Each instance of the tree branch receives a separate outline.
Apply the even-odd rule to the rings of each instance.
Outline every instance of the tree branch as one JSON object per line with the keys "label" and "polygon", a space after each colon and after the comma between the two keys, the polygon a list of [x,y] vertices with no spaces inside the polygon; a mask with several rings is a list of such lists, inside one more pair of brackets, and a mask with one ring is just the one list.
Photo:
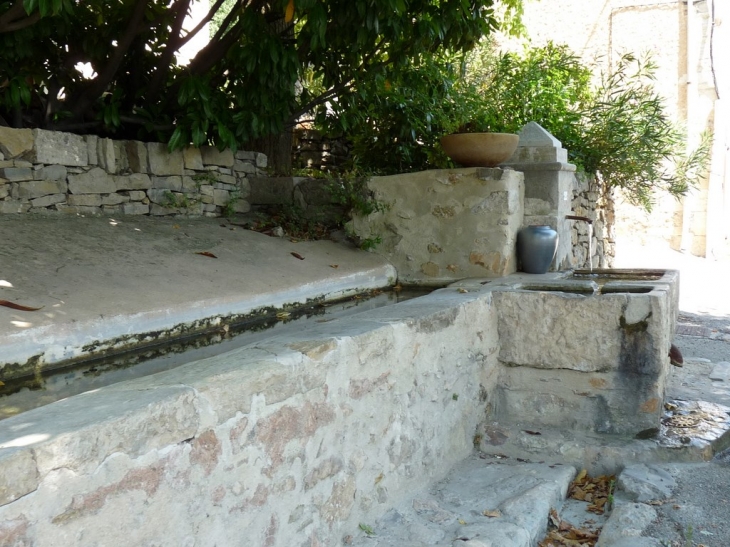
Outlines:
{"label": "tree branch", "polygon": [[178,47],[182,47],[194,37],[204,26],[210,22],[221,6],[225,0],[217,0],[215,4],[211,7],[208,13],[195,28],[194,28],[183,38],[181,38]]}
{"label": "tree branch", "polygon": [[141,24],[147,4],[147,0],[137,0],[132,15],[124,32],[119,40],[113,54],[103,69],[87,88],[69,108],[73,118],[80,118],[93,103],[106,89],[114,77],[135,37],[141,29]]}
{"label": "tree branch", "polygon": [[153,100],[158,94],[167,76],[173,56],[180,46],[181,33],[183,23],[190,5],[190,0],[178,0],[172,9],[176,10],[175,18],[170,33],[170,37],[161,56],[156,64],[155,70],[149,85],[147,96],[149,100]]}

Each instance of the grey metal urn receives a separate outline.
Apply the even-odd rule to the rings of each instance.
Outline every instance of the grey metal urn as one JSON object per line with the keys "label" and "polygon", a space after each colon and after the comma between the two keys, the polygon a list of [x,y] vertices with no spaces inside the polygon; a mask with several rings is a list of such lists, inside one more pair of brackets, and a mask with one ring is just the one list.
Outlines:
{"label": "grey metal urn", "polygon": [[537,225],[535,226],[526,226],[518,231],[516,245],[517,251],[518,269],[524,272],[534,274],[543,274],[548,271],[555,256],[558,244],[558,233],[549,226],[543,225]]}

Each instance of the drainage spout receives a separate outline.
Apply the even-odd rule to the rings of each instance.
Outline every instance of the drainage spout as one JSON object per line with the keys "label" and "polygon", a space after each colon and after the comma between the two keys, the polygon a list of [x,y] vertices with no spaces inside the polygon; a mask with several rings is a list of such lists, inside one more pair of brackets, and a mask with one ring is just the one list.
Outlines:
{"label": "drainage spout", "polygon": [[566,215],[565,218],[569,220],[575,220],[587,222],[587,223],[592,224],[593,220],[587,217],[574,215]]}

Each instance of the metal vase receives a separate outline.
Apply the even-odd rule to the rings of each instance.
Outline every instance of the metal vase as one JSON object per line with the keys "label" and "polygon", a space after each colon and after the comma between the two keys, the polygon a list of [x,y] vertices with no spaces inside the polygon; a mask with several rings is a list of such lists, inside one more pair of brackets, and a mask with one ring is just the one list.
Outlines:
{"label": "metal vase", "polygon": [[558,233],[549,226],[543,225],[527,226],[518,231],[516,245],[517,249],[518,269],[524,272],[534,274],[543,274],[548,271],[555,256],[558,244]]}

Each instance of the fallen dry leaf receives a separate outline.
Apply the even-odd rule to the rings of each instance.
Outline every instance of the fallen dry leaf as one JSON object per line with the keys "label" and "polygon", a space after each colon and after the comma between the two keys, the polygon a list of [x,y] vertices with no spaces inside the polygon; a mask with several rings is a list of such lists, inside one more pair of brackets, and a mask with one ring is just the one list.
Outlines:
{"label": "fallen dry leaf", "polygon": [[459,524],[464,525],[468,524],[467,523],[466,521],[462,519],[458,519]]}
{"label": "fallen dry leaf", "polygon": [[25,306],[18,304],[5,300],[0,300],[0,305],[13,309],[21,311],[37,311],[43,308],[38,306],[38,308]]}
{"label": "fallen dry leaf", "polygon": [[530,435],[536,436],[541,435],[541,432],[537,431],[527,430],[522,430],[526,433]]}
{"label": "fallen dry leaf", "polygon": [[291,316],[291,313],[287,312],[279,312],[276,314],[276,318],[280,320],[282,320],[287,318]]}
{"label": "fallen dry leaf", "polygon": [[196,254],[212,258],[217,258],[217,256],[212,253],[205,251],[201,252],[197,252],[194,254]]}
{"label": "fallen dry leaf", "polygon": [[494,509],[496,510],[484,510],[482,513],[484,516],[492,518],[498,518],[502,516],[502,512],[498,509]]}
{"label": "fallen dry leaf", "polygon": [[304,260],[304,257],[301,255],[295,252],[291,252],[291,255],[300,260]]}
{"label": "fallen dry leaf", "polygon": [[334,269],[336,269],[340,266],[337,264],[330,264],[330,267]]}

